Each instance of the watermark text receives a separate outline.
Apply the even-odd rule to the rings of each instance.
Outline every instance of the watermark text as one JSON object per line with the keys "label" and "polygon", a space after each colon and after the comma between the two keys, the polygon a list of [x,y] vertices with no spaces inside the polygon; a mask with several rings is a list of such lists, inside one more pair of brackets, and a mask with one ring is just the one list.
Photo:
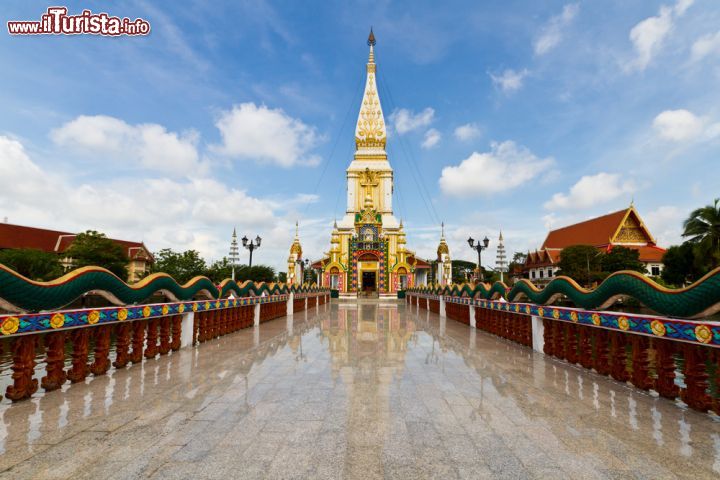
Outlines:
{"label": "watermark text", "polygon": [[122,18],[103,13],[93,13],[89,10],[83,10],[81,14],[69,16],[67,7],[59,6],[54,6],[48,8],[39,21],[7,21],[8,34],[15,35],[71,35],[86,34],[107,36],[136,35],[148,35],[151,29],[149,22],[141,18],[132,20],[126,17]]}

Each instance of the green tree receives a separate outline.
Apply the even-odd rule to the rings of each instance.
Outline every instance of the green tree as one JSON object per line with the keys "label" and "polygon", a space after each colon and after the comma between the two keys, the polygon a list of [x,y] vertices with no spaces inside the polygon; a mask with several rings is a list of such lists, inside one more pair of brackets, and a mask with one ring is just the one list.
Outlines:
{"label": "green tree", "polygon": [[92,230],[76,235],[71,245],[64,253],[68,257],[72,259],[73,267],[78,268],[88,266],[97,266],[105,268],[124,280],[127,280],[127,270],[128,258],[122,247],[111,239],[107,238],[105,234]]}
{"label": "green tree", "polygon": [[499,281],[500,275],[499,277],[499,272],[482,267],[483,273],[483,278],[485,283],[493,284],[497,281]]}
{"label": "green tree", "polygon": [[695,250],[693,245],[689,243],[685,243],[678,246],[673,246],[669,247],[663,256],[662,261],[664,265],[661,277],[667,283],[676,286],[682,286],[687,283],[696,280],[701,276],[701,272],[696,265],[695,258]]}
{"label": "green tree", "polygon": [[522,252],[515,252],[511,261],[508,266],[508,273],[505,277],[506,279],[506,283],[510,280],[515,272],[520,270],[521,271],[525,264],[527,259],[527,254]]}
{"label": "green tree", "polygon": [[277,274],[276,281],[282,283],[286,283],[287,281],[287,273],[285,272],[278,272]]}
{"label": "green tree", "polygon": [[688,237],[687,242],[691,244],[695,247],[695,257],[697,266],[706,270],[714,268],[720,265],[720,199],[715,199],[713,204],[702,207],[693,211],[683,224],[684,229],[683,237]]}
{"label": "green tree", "polygon": [[[206,275],[208,277],[215,283],[219,283],[226,279],[232,278],[232,266],[227,258],[223,258],[222,260],[216,261],[207,268]],[[237,266],[236,269],[237,272]]]}
{"label": "green tree", "polygon": [[436,283],[437,281],[436,275],[437,271],[437,260],[430,260],[432,261],[428,261],[430,268],[427,279],[428,285],[432,285]]}
{"label": "green tree", "polygon": [[176,252],[170,249],[163,249],[155,254],[155,262],[152,267],[152,273],[166,273],[171,276],[179,283],[183,284],[195,277],[201,275],[206,275],[208,269],[204,260],[196,250],[189,250],[182,252]]}
{"label": "green tree", "polygon": [[251,280],[255,282],[272,282],[275,277],[275,272],[272,267],[264,265],[256,265],[249,267],[244,265],[236,269],[236,279],[239,283],[247,280]]}
{"label": "green tree", "polygon": [[573,245],[563,249],[560,254],[560,260],[558,264],[560,270],[558,275],[564,275],[574,279],[580,284],[589,285],[592,281],[597,279],[602,276],[602,262],[600,256],[603,252],[599,252],[597,248],[590,245]]}
{"label": "green tree", "polygon": [[466,282],[468,278],[472,276],[474,271],[476,267],[475,263],[463,260],[452,260],[452,282],[457,284],[461,284]]}
{"label": "green tree", "polygon": [[603,272],[611,273],[623,270],[631,270],[645,273],[646,271],[645,265],[639,260],[639,251],[634,249],[620,246],[615,246],[610,252],[601,256],[601,267]]}
{"label": "green tree", "polygon": [[53,253],[45,252],[37,249],[24,248],[20,249],[10,249],[0,250],[0,264],[3,264],[24,276],[33,280],[40,281],[47,281],[61,276],[63,272],[62,266],[57,255]]}

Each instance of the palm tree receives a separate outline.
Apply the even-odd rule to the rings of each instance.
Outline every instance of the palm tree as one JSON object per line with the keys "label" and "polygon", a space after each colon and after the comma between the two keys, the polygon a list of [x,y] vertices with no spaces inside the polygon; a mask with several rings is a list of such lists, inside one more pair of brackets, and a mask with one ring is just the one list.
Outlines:
{"label": "palm tree", "polygon": [[707,265],[706,261],[709,260],[711,268],[717,267],[720,263],[720,199],[715,199],[713,205],[708,205],[697,209],[693,211],[683,224],[684,228],[683,237],[689,237],[687,242],[695,245],[699,254],[707,260],[702,262]]}

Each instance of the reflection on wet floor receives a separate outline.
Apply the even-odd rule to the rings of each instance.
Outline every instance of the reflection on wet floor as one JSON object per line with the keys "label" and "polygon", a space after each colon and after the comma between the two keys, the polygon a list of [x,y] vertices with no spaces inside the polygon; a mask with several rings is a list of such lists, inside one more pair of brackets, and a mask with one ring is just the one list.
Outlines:
{"label": "reflection on wet floor", "polygon": [[720,421],[548,357],[412,306],[365,303],[327,305],[287,318],[279,319],[144,363],[17,403],[0,404],[0,476],[7,478],[127,478],[140,475],[155,478],[433,478],[713,478],[720,475]]}

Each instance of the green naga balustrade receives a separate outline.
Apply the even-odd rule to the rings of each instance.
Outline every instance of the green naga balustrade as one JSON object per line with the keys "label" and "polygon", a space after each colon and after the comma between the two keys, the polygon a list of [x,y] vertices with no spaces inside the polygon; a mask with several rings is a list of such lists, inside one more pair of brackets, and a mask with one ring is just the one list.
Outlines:
{"label": "green naga balustrade", "polygon": [[207,277],[197,276],[182,286],[168,274],[160,273],[153,274],[131,286],[104,268],[98,267],[84,267],[70,272],[55,280],[47,282],[39,282],[33,281],[0,264],[0,306],[6,310],[33,312],[58,309],[71,303],[87,293],[98,293],[117,305],[137,304],[149,298],[158,291],[177,301],[189,300],[198,295],[211,299],[225,298],[232,293],[237,297],[285,294],[292,293],[321,291],[319,287],[306,285],[300,286],[260,282],[245,281],[241,285],[230,279],[226,279],[217,286]]}
{"label": "green naga balustrade", "polygon": [[720,268],[716,268],[688,287],[679,289],[668,289],[637,272],[629,271],[616,272],[608,277],[594,289],[586,289],[577,284],[573,279],[564,276],[556,277],[543,288],[539,288],[526,279],[521,280],[511,288],[499,281],[491,285],[480,283],[476,285],[467,284],[447,286],[431,286],[409,289],[410,292],[488,299],[496,299],[501,297],[510,302],[527,301],[540,305],[546,305],[554,302],[557,298],[564,296],[576,306],[584,309],[593,310],[606,308],[622,298],[633,298],[648,308],[662,315],[685,318],[694,318],[705,317],[720,311]]}

